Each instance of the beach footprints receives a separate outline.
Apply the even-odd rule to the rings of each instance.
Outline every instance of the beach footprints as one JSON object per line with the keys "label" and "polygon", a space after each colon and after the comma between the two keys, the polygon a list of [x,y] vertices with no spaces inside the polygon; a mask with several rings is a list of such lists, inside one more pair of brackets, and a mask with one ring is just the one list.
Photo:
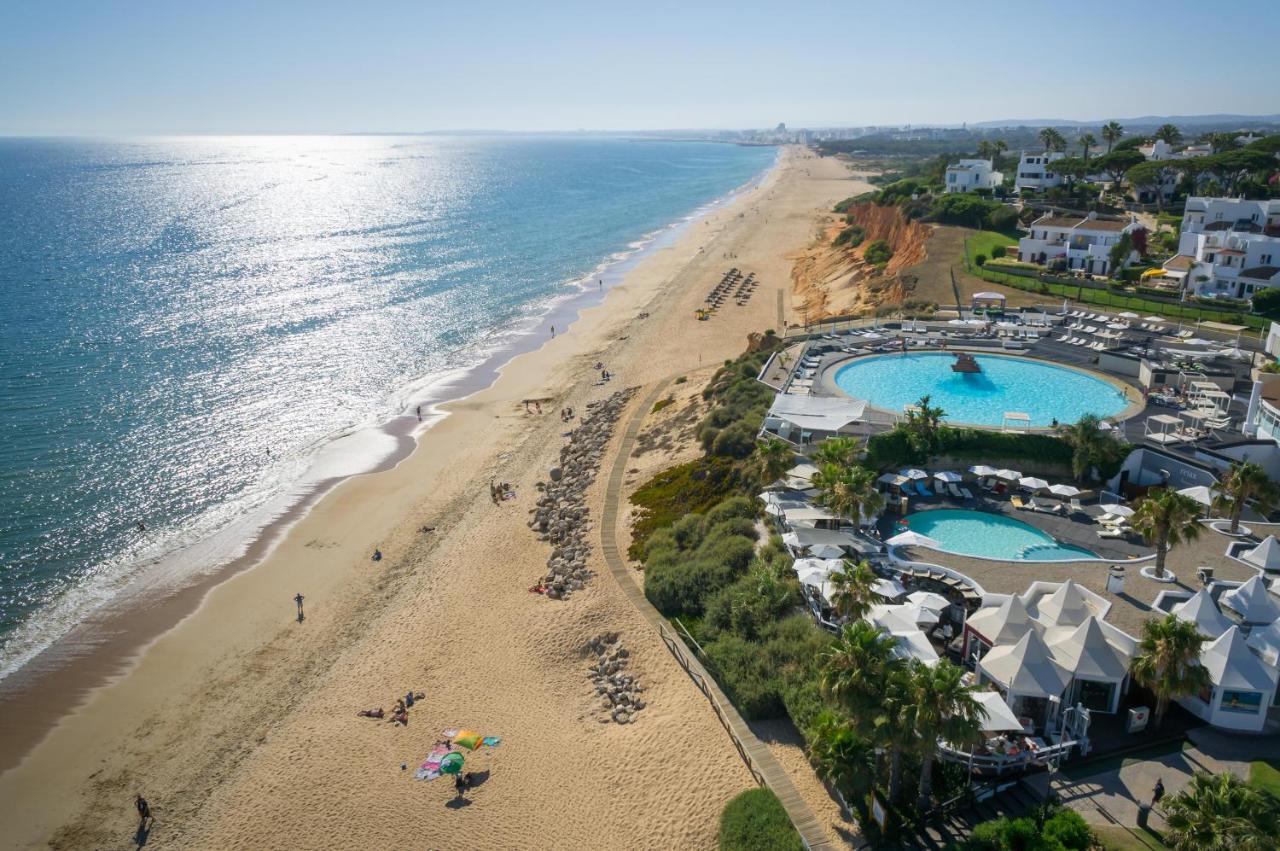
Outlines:
{"label": "beach footprints", "polygon": [[548,570],[536,590],[553,599],[564,599],[584,587],[591,574],[587,561],[590,551],[586,533],[592,528],[584,495],[597,476],[601,458],[620,416],[637,388],[629,388],[616,392],[603,400],[589,404],[581,424],[570,432],[569,442],[560,451],[559,465],[549,470],[549,481],[536,483],[540,493],[527,523],[541,539],[553,547],[547,563]]}
{"label": "beach footprints", "polygon": [[625,669],[629,666],[629,653],[619,642],[619,636],[617,632],[601,633],[589,640],[585,652],[589,657],[594,656],[595,660],[588,668],[588,674],[599,698],[598,721],[603,724],[610,723],[627,724],[633,722],[636,714],[647,705],[642,696],[644,689]]}

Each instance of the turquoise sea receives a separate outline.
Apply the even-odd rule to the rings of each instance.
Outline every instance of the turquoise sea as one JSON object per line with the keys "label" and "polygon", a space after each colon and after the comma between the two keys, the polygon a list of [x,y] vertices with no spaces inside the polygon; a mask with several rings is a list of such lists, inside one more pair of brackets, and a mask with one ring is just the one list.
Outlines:
{"label": "turquoise sea", "polygon": [[[395,438],[357,437],[439,395],[439,380],[457,377],[534,330],[558,303],[616,280],[620,266],[683,219],[759,177],[776,160],[773,148],[589,137],[239,137],[118,140],[0,139],[0,676],[9,673],[86,614],[137,585],[181,581],[181,570],[200,571],[234,555],[265,516],[282,511],[311,482],[369,467]],[[152,575],[163,564],[173,575]]]}

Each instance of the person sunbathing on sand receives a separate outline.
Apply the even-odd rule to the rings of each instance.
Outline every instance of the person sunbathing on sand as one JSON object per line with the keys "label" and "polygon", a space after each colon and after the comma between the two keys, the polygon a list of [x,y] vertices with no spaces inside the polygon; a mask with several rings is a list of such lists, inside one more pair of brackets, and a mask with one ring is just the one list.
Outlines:
{"label": "person sunbathing on sand", "polygon": [[361,710],[358,714],[359,717],[364,717],[380,719],[384,718],[384,710],[380,707],[376,709],[371,709]]}

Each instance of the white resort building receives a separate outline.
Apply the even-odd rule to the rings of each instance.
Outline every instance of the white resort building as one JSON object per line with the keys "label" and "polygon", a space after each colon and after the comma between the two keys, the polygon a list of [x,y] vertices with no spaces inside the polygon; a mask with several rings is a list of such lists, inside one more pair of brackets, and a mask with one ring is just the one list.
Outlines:
{"label": "white resort building", "polygon": [[1192,197],[1187,200],[1177,254],[1164,264],[1165,276],[1181,282],[1186,293],[1201,296],[1247,299],[1259,290],[1280,285],[1280,200],[1252,200],[1221,198]]}
{"label": "white resort building", "polygon": [[1052,171],[1052,162],[1063,158],[1065,154],[1061,152],[1050,152],[1046,151],[1030,152],[1025,151],[1021,154],[1015,179],[1015,189],[1019,191],[1026,190],[1041,190],[1058,186],[1062,181],[1061,175]]}
{"label": "white resort building", "polygon": [[[1030,233],[1019,241],[1019,259],[1024,262],[1049,265],[1062,260],[1067,270],[1080,270],[1089,274],[1104,276],[1111,273],[1111,251],[1123,235],[1141,227],[1133,216],[1127,221],[1106,220],[1098,218],[1096,213],[1090,213],[1087,218],[1057,215],[1049,213],[1032,222],[1029,227]],[[1124,261],[1125,266],[1138,258],[1135,250]]]}
{"label": "white resort building", "polygon": [[994,170],[992,161],[985,159],[962,159],[956,164],[947,167],[945,178],[945,189],[946,193],[971,191],[979,189],[993,190],[1003,182],[1004,174]]}

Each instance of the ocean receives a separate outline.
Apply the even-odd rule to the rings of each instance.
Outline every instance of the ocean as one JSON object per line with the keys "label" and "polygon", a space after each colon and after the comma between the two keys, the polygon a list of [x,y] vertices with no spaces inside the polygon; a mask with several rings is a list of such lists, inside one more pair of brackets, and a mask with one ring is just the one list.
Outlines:
{"label": "ocean", "polygon": [[0,661],[0,677],[9,674],[93,610],[138,587],[177,583],[239,555],[253,535],[317,482],[372,468],[396,446],[377,426],[447,394],[470,370],[534,332],[554,308],[612,283],[630,261],[707,206],[760,177],[776,159],[775,149],[706,143],[583,137],[337,137],[180,138],[124,140],[0,140]]}

